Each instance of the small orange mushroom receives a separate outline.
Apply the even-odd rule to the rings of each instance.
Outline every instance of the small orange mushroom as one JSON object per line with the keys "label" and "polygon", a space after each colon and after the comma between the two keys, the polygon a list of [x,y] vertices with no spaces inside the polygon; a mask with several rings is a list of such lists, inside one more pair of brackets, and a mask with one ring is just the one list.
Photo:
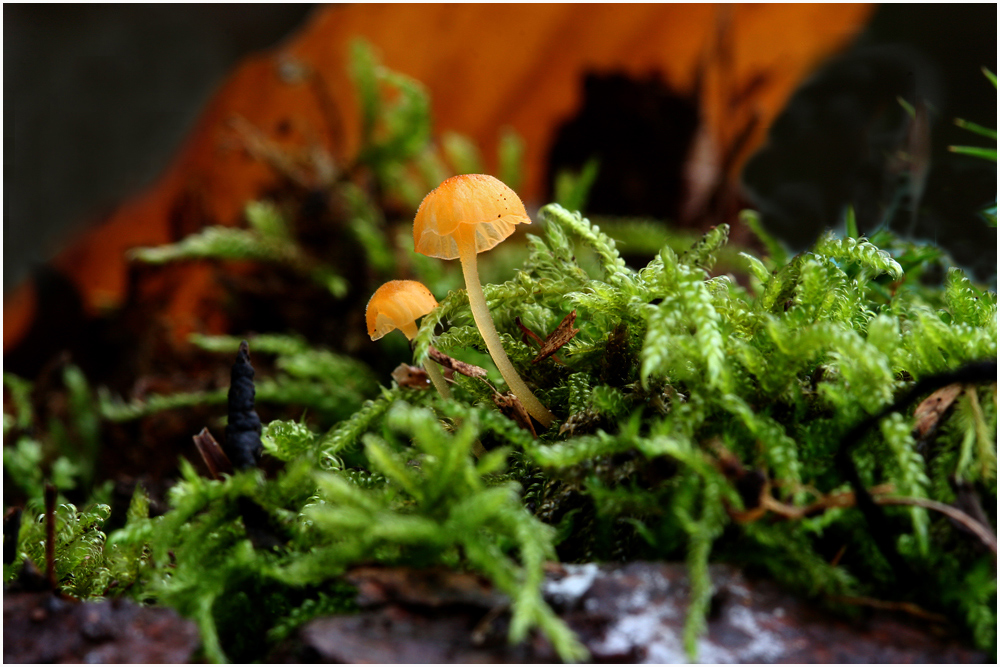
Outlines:
{"label": "small orange mushroom", "polygon": [[[385,283],[377,289],[370,299],[366,309],[366,321],[368,332],[372,340],[377,340],[398,328],[411,342],[418,332],[416,320],[437,307],[438,303],[428,288],[417,281],[403,280],[396,280]],[[424,367],[441,397],[450,398],[450,391],[444,378],[436,363],[427,358]]]}
{"label": "small orange mushroom", "polygon": [[478,174],[452,176],[424,197],[417,211],[414,223],[415,250],[424,255],[444,259],[460,259],[473,316],[490,354],[508,386],[529,413],[547,428],[554,420],[554,416],[533,394],[517,373],[503,348],[487,305],[478,274],[477,254],[491,249],[511,235],[517,224],[530,224],[530,220],[520,199],[514,191],[493,176]]}

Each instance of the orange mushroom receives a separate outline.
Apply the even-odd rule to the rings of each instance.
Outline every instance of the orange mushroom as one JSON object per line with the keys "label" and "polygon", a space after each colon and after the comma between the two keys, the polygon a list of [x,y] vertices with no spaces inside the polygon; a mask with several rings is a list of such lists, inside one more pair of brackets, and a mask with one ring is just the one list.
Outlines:
{"label": "orange mushroom", "polygon": [[554,420],[554,416],[533,394],[517,373],[503,348],[487,305],[478,274],[477,254],[491,249],[512,234],[517,224],[530,224],[530,220],[520,199],[514,191],[493,176],[478,174],[452,176],[424,197],[417,211],[414,223],[415,250],[424,255],[444,259],[460,259],[473,316],[490,354],[507,385],[529,413],[547,428]]}
{"label": "orange mushroom", "polygon": [[[435,298],[428,288],[417,281],[403,280],[395,280],[386,283],[377,289],[370,299],[366,309],[366,321],[368,332],[372,340],[377,340],[397,328],[412,342],[418,331],[416,320],[434,309],[438,304]],[[427,358],[424,367],[433,384],[443,398],[450,398],[450,391],[440,370],[434,362]]]}

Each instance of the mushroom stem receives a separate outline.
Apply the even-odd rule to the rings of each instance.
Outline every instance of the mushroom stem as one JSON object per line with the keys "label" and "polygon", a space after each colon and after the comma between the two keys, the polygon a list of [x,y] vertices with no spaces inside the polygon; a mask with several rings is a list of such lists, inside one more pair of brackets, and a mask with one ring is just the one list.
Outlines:
{"label": "mushroom stem", "polygon": [[450,390],[443,375],[436,362],[428,358],[425,361],[423,366],[436,389],[441,396],[446,399],[450,398]]}
{"label": "mushroom stem", "polygon": [[[448,399],[451,397],[449,388],[437,364],[429,358],[424,361],[424,368],[438,392],[443,398]],[[415,323],[410,323],[401,328],[403,332],[412,343],[413,338],[417,335],[418,330]],[[478,438],[472,445],[472,450],[477,459],[482,458],[487,452]],[[457,419],[455,423],[461,423]]]}
{"label": "mushroom stem", "polygon": [[[425,361],[423,366],[436,389],[443,398],[448,399],[451,397],[449,388],[440,370],[435,362],[428,358]],[[418,333],[418,329],[415,322],[409,322],[400,324],[399,328],[411,343]]]}
{"label": "mushroom stem", "polygon": [[487,305],[478,274],[476,249],[474,244],[459,244],[460,259],[470,304],[474,319],[493,360],[508,386],[530,415],[540,422],[545,428],[549,427],[556,417],[539,401],[516,372],[503,347]]}
{"label": "mushroom stem", "polygon": [[[447,399],[451,398],[450,389],[437,363],[429,358],[424,361],[424,368],[438,392],[443,398]],[[472,450],[477,459],[485,455],[486,451],[481,443],[477,438],[472,445]]]}

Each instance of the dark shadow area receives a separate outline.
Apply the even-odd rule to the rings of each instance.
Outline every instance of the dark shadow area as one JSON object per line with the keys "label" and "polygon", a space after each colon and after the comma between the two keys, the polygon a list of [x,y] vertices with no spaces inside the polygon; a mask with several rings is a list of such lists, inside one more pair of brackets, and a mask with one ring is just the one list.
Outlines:
{"label": "dark shadow area", "polygon": [[620,74],[601,74],[589,73],[583,81],[583,101],[579,114],[558,129],[548,160],[547,192],[552,196],[556,174],[563,170],[578,171],[594,156],[599,160],[599,170],[587,201],[587,213],[625,216],[646,216],[661,219],[676,219],[682,202],[684,164],[697,128],[698,114],[695,100],[682,97],[668,87],[659,75],[651,75],[639,80]]}
{"label": "dark shadow area", "polygon": [[[821,68],[795,95],[770,130],[768,142],[745,167],[743,179],[768,228],[799,250],[807,246],[826,228],[842,225],[847,205],[854,205],[861,233],[870,233],[884,226],[909,237],[942,244],[961,265],[972,269],[980,280],[996,275],[996,231],[976,212],[996,202],[996,163],[949,152],[948,145],[995,147],[996,143],[955,126],[956,117],[995,128],[996,91],[980,70],[984,66],[996,71],[996,6],[986,5],[948,5],[882,5],[871,23],[853,47]],[[912,104],[917,114],[912,118],[897,98]]]}
{"label": "dark shadow area", "polygon": [[313,5],[51,5],[5,4],[3,9],[5,34],[4,51],[4,284],[9,288],[28,274],[30,266],[48,260],[74,225],[94,218],[149,183],[164,168],[219,83],[244,55],[274,45],[304,21]]}

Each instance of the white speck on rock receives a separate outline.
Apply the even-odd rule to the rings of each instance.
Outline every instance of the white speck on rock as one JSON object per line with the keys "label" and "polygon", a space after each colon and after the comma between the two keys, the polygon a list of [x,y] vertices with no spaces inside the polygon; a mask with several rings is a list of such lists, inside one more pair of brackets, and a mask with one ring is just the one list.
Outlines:
{"label": "white speck on rock", "polygon": [[626,615],[618,619],[616,623],[608,629],[602,641],[593,646],[595,655],[622,656],[635,651],[638,662],[658,664],[676,664],[688,662],[681,640],[675,629],[664,623],[662,619],[662,608],[655,611],[651,610]]}
{"label": "white speck on rock", "polygon": [[[615,621],[609,626],[600,642],[592,646],[595,656],[605,656],[609,658],[628,656],[640,663],[667,664],[686,663],[688,660],[678,628],[677,619],[683,617],[683,612],[665,595],[672,583],[657,569],[646,569],[638,571],[638,584],[618,601],[618,615]],[[615,571],[611,576],[622,578],[635,575]]]}
{"label": "white speck on rock", "polygon": [[773,632],[761,627],[753,611],[743,605],[733,605],[726,611],[727,621],[734,627],[746,633],[751,639],[748,645],[739,651],[741,662],[777,662],[786,651],[780,638]]}
{"label": "white speck on rock", "polygon": [[579,565],[566,565],[567,575],[561,579],[553,581],[546,581],[544,585],[544,593],[552,597],[561,604],[571,603],[579,598],[588,591],[599,573],[598,565],[593,563]]}
{"label": "white speck on rock", "polygon": [[[786,653],[786,648],[778,634],[763,627],[758,621],[767,612],[755,611],[740,604],[730,604],[724,611],[720,623],[728,625],[746,636],[748,641],[739,645],[722,645],[712,642],[706,635],[698,639],[698,660],[703,663],[721,664],[726,663],[774,663],[780,661]],[[783,609],[779,609],[771,614],[781,617],[785,613]]]}
{"label": "white speck on rock", "polygon": [[751,597],[751,592],[747,587],[737,581],[731,581],[725,586],[731,595],[742,597],[748,599]]}

